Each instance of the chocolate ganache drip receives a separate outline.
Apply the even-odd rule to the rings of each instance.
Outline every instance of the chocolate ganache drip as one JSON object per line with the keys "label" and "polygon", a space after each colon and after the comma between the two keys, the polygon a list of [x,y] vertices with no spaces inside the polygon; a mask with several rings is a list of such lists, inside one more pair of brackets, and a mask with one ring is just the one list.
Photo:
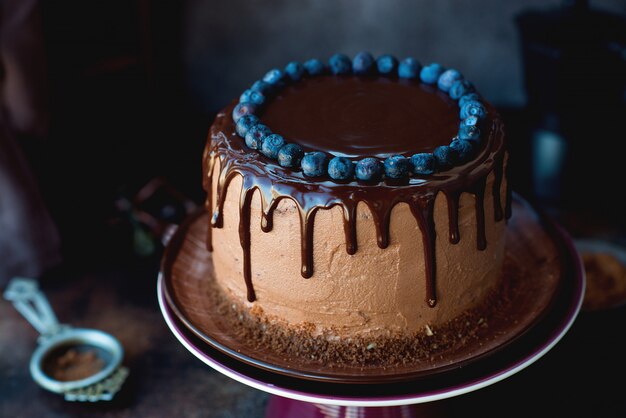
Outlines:
{"label": "chocolate ganache drip", "polygon": [[[399,202],[408,204],[422,235],[426,273],[426,302],[433,308],[437,303],[434,206],[437,195],[442,192],[447,200],[450,243],[455,244],[461,240],[458,216],[459,200],[462,193],[474,194],[477,231],[477,249],[484,250],[488,244],[486,240],[484,203],[487,175],[492,171],[494,178],[493,186],[489,192],[493,194],[495,222],[510,216],[510,192],[508,188],[503,209],[500,191],[506,164],[503,126],[492,106],[484,123],[486,134],[479,152],[470,162],[425,177],[413,177],[401,181],[386,179],[374,184],[355,181],[342,183],[325,179],[307,178],[300,171],[284,168],[259,153],[251,153],[237,133],[231,116],[234,103],[217,115],[211,128],[204,156],[203,186],[207,193],[206,207],[212,214],[207,241],[207,250],[212,251],[211,227],[221,228],[223,224],[225,195],[231,181],[241,175],[242,185],[239,201],[239,232],[243,255],[243,269],[248,301],[257,299],[252,281],[251,248],[251,201],[255,191],[260,194],[262,211],[260,228],[264,233],[273,230],[273,213],[282,199],[293,200],[299,212],[301,241],[301,275],[308,279],[314,274],[313,234],[316,211],[337,206],[342,209],[347,254],[355,254],[357,250],[356,206],[362,201],[371,211],[376,229],[378,247],[388,247],[391,211]],[[337,77],[328,76],[307,80],[285,89],[265,110],[262,120],[308,151],[316,150],[350,158],[399,154],[409,157],[414,153],[428,151],[447,143],[458,127],[458,109],[453,101],[435,89],[425,85],[379,78]],[[213,184],[216,179],[217,189],[213,197]],[[219,172],[215,167],[219,160]]]}

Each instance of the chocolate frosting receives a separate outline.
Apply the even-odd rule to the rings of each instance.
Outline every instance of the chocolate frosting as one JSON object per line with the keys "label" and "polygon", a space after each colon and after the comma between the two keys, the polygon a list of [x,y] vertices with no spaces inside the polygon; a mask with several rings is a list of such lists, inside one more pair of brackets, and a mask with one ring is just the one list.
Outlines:
{"label": "chocolate frosting", "polygon": [[[359,202],[365,203],[373,214],[379,248],[386,248],[389,243],[390,212],[397,203],[407,203],[421,230],[426,260],[426,301],[431,308],[436,305],[435,248],[434,202],[439,191],[446,196],[449,216],[449,241],[453,244],[459,242],[458,214],[459,198],[462,192],[474,194],[477,231],[477,249],[486,249],[485,228],[484,193],[493,193],[495,221],[510,215],[510,190],[507,190],[506,206],[502,208],[500,192],[506,161],[503,125],[496,111],[489,105],[482,148],[471,162],[429,176],[415,177],[401,181],[387,180],[373,185],[356,181],[340,183],[327,180],[306,178],[300,171],[281,167],[271,160],[247,148],[236,132],[232,118],[234,102],[215,117],[205,150],[203,184],[207,194],[206,207],[212,213],[211,226],[219,229],[223,225],[225,193],[231,180],[238,174],[243,178],[239,209],[239,234],[243,252],[244,278],[250,303],[256,299],[252,279],[250,257],[250,204],[255,190],[260,193],[262,206],[261,229],[267,233],[273,228],[273,213],[281,199],[292,199],[299,211],[301,226],[301,273],[304,278],[312,278],[314,267],[313,240],[313,225],[317,210],[340,206],[344,215],[344,230],[347,253],[354,254],[357,250],[356,209]],[[327,76],[303,81],[287,88],[269,104],[261,118],[273,131],[281,133],[288,141],[298,143],[306,150],[322,150],[332,154],[352,157],[402,155],[431,151],[438,145],[448,144],[458,128],[458,106],[443,94],[420,83],[388,79]],[[493,171],[495,179],[492,190],[485,190],[487,175]],[[208,229],[207,248],[212,251],[211,228]],[[212,196],[213,178],[217,178],[217,194]],[[214,169],[219,160],[219,173]]]}
{"label": "chocolate frosting", "polygon": [[358,158],[367,156],[387,157],[398,153],[408,157],[418,152],[430,152],[439,145],[448,145],[458,131],[459,121],[458,108],[455,102],[435,87],[402,79],[391,79],[387,77],[340,77],[326,76],[309,78],[289,86],[273,99],[261,117],[262,122],[292,142],[299,144],[307,151],[315,150],[324,151],[332,155]]}

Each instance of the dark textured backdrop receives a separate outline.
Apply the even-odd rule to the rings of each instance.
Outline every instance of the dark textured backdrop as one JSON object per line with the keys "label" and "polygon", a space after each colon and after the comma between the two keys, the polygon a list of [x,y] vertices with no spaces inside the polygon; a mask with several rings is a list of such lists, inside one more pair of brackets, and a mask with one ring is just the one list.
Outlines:
{"label": "dark textured backdrop", "polygon": [[[525,100],[519,39],[514,19],[522,10],[554,8],[564,2],[559,1],[523,0],[500,1],[496,0],[466,1],[444,0],[343,0],[327,1],[305,0],[294,1],[284,0],[220,0],[216,1],[188,0],[183,13],[183,57],[187,87],[194,101],[202,110],[213,111],[229,101],[250,83],[270,68],[293,59],[302,60],[312,57],[327,58],[337,50],[352,56],[361,50],[368,50],[375,55],[389,52],[399,57],[414,56],[425,62],[438,61],[444,65],[460,69],[491,102],[503,106],[520,106]],[[620,13],[626,12],[626,3],[621,0],[590,1],[591,6]]]}

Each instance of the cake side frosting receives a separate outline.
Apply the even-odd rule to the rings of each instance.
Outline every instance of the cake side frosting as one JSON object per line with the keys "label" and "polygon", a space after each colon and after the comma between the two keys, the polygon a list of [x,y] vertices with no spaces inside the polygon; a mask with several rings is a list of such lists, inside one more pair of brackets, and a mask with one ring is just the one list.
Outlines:
{"label": "cake side frosting", "polygon": [[[274,229],[265,233],[258,228],[263,213],[259,194],[254,195],[250,204],[252,229],[250,239],[250,263],[252,267],[252,282],[256,298],[254,302],[246,302],[247,288],[243,279],[244,255],[238,236],[239,221],[235,216],[224,220],[223,227],[213,231],[213,238],[220,248],[213,253],[216,282],[231,300],[250,309],[259,307],[267,317],[297,326],[310,325],[319,333],[332,330],[331,334],[344,336],[365,333],[397,334],[401,332],[415,332],[427,326],[438,326],[476,306],[500,283],[501,267],[504,248],[504,222],[493,222],[491,195],[487,195],[485,235],[488,246],[479,251],[476,244],[478,238],[475,217],[475,196],[464,192],[459,199],[459,242],[451,246],[448,240],[437,240],[434,247],[435,281],[437,302],[433,308],[427,303],[429,299],[423,238],[409,205],[405,203],[394,205],[389,218],[389,245],[382,250],[377,244],[377,228],[371,212],[365,204],[357,205],[356,221],[358,250],[352,255],[347,253],[342,227],[345,217],[341,208],[319,209],[312,224],[314,275],[309,279],[303,279],[300,273],[301,259],[299,210],[293,201],[284,198],[274,212]],[[445,237],[449,235],[447,197],[441,192],[434,201],[434,219],[436,235]],[[238,210],[242,180],[238,175],[231,183],[224,207],[226,214]],[[487,183],[492,184],[494,176],[490,176]]]}

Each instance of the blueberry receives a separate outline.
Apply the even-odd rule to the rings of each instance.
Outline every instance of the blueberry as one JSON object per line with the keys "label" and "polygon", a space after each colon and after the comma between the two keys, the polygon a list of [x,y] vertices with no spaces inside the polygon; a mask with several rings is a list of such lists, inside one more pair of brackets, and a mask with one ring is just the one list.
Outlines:
{"label": "blueberry", "polygon": [[289,78],[293,81],[298,81],[300,80],[304,73],[304,68],[302,64],[296,61],[290,61],[286,66],[284,71]]}
{"label": "blueberry", "polygon": [[300,146],[292,143],[288,143],[281,148],[278,152],[277,158],[280,165],[284,167],[291,167],[289,168],[299,167],[302,159],[304,155],[304,152]]}
{"label": "blueberry", "polygon": [[271,94],[273,90],[273,86],[270,84],[262,80],[258,80],[250,87],[250,91],[251,90],[257,91],[261,93],[265,96],[267,96]]}
{"label": "blueberry", "polygon": [[470,116],[474,116],[481,120],[486,117],[486,110],[484,106],[480,102],[476,101],[468,101],[461,107],[460,114],[460,118],[465,119]]}
{"label": "blueberry", "polygon": [[269,158],[276,159],[278,155],[279,150],[287,143],[282,136],[278,134],[270,134],[265,137],[262,143],[260,150],[263,154]]}
{"label": "blueberry", "polygon": [[458,132],[458,138],[463,140],[480,141],[480,129],[475,125],[467,125],[462,122]]}
{"label": "blueberry", "polygon": [[234,122],[237,123],[239,119],[245,115],[250,114],[254,114],[256,110],[256,106],[254,104],[247,102],[239,102],[234,108],[232,112],[232,117]]}
{"label": "blueberry", "polygon": [[480,121],[477,116],[469,116],[461,121],[460,126],[478,126]]}
{"label": "blueberry", "polygon": [[409,161],[406,157],[399,155],[395,155],[385,159],[384,164],[384,169],[386,177],[395,179],[399,179],[407,176],[409,172],[410,165]]}
{"label": "blueberry", "polygon": [[363,75],[371,74],[375,67],[375,61],[373,57],[369,52],[364,51],[358,53],[354,58],[352,62],[352,69],[354,74]]}
{"label": "blueberry", "polygon": [[259,118],[255,115],[249,114],[241,117],[236,124],[236,132],[240,137],[244,138],[250,128],[258,123],[259,123]]}
{"label": "blueberry", "polygon": [[247,89],[241,95],[238,102],[248,102],[253,104],[259,106],[263,105],[265,101],[265,97],[264,94],[257,90]]}
{"label": "blueberry", "polygon": [[317,59],[308,59],[303,65],[308,75],[313,76],[317,76],[323,74],[325,71],[325,66],[324,64],[321,60]]}
{"label": "blueberry", "polygon": [[413,79],[417,78],[420,72],[421,68],[421,64],[415,58],[409,57],[400,62],[398,68],[398,77],[408,79]]}
{"label": "blueberry", "polygon": [[458,155],[458,162],[466,162],[470,160],[474,152],[475,146],[473,142],[468,140],[460,139],[456,139],[450,144],[450,148],[455,150]]}
{"label": "blueberry", "polygon": [[459,98],[458,103],[459,109],[469,101],[480,101],[480,99],[481,99],[479,94],[475,92],[474,92],[463,95]]}
{"label": "blueberry", "polygon": [[420,73],[420,78],[423,83],[428,84],[436,84],[440,76],[445,70],[440,64],[436,63],[432,63],[423,67]]}
{"label": "blueberry", "polygon": [[391,55],[387,54],[381,56],[376,59],[376,64],[379,74],[389,76],[395,76],[397,73],[398,59]]}
{"label": "blueberry", "polygon": [[285,76],[285,73],[281,70],[277,68],[274,68],[269,71],[264,75],[263,80],[264,81],[269,84],[273,86],[278,86],[282,84],[284,80]]}
{"label": "blueberry", "polygon": [[355,175],[357,179],[364,181],[375,181],[380,179],[383,173],[384,169],[383,163],[379,159],[371,157],[367,157],[357,162],[355,169]]}
{"label": "blueberry", "polygon": [[259,123],[249,128],[245,136],[245,142],[248,147],[254,149],[260,149],[262,145],[264,138],[272,133],[270,129],[265,125]]}
{"label": "blueberry", "polygon": [[463,78],[460,72],[454,69],[448,69],[441,74],[437,82],[438,88],[444,92],[448,92],[453,84],[457,81]]}
{"label": "blueberry", "polygon": [[352,68],[352,64],[349,57],[344,54],[338,53],[332,56],[329,60],[329,67],[332,74],[336,75],[340,75],[349,74]]}
{"label": "blueberry", "polygon": [[474,92],[475,88],[472,83],[465,79],[461,79],[454,82],[451,86],[448,93],[450,97],[454,100],[458,100],[463,96],[470,93]]}
{"label": "blueberry", "polygon": [[351,179],[354,174],[354,166],[353,162],[349,159],[344,157],[334,157],[329,161],[328,166],[328,172],[329,176],[335,180],[347,180]]}
{"label": "blueberry", "polygon": [[318,177],[325,175],[327,171],[328,163],[328,158],[326,154],[319,151],[311,152],[305,154],[301,161],[301,167],[305,176]]}
{"label": "blueberry", "polygon": [[454,165],[458,160],[458,151],[451,147],[447,145],[436,147],[433,153],[436,160],[437,167],[443,169],[448,168]]}
{"label": "blueberry", "polygon": [[436,160],[433,154],[429,153],[417,153],[412,156],[411,159],[412,170],[414,174],[421,175],[429,175],[434,173],[436,169]]}

